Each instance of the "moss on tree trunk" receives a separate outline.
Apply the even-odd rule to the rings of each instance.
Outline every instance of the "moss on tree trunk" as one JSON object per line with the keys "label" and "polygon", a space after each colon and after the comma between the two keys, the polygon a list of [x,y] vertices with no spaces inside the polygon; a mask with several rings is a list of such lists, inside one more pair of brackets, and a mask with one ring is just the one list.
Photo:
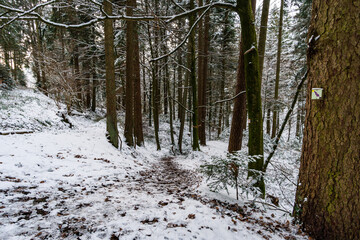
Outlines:
{"label": "moss on tree trunk", "polygon": [[[109,139],[111,143],[114,147],[118,148],[118,130],[117,126],[116,105],[115,82],[114,54],[114,45],[113,24],[113,20],[107,18],[104,25],[105,37],[105,52],[106,74],[106,97],[107,119],[106,123],[107,127],[107,131],[109,135]],[[111,16],[112,12],[112,8],[111,1],[104,1],[104,11]]]}
{"label": "moss on tree trunk", "polygon": [[254,16],[250,0],[237,0],[237,13],[239,14],[241,22],[242,38],[244,49],[245,78],[246,82],[246,93],[248,106],[249,130],[249,139],[248,143],[249,155],[256,157],[256,161],[249,163],[249,176],[253,176],[259,178],[255,185],[260,189],[263,195],[265,194],[265,185],[262,176],[257,172],[250,171],[252,170],[261,171],[263,167],[263,136],[262,115],[261,92],[261,81],[259,73],[259,57],[258,55],[256,33],[255,29]]}
{"label": "moss on tree trunk", "polygon": [[[360,82],[359,78],[360,60],[360,2],[348,0],[339,1],[335,0],[324,1],[314,0],[312,18],[309,31],[308,68],[309,69],[305,127],[298,187],[294,212],[296,216],[303,224],[304,229],[317,239],[360,239],[360,135]],[[324,100],[311,100],[311,88],[323,88]]]}

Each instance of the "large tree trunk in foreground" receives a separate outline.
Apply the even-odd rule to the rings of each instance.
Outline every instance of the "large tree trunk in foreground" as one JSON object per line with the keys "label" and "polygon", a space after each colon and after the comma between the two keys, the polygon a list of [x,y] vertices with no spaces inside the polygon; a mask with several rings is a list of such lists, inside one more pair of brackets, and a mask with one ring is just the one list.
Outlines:
{"label": "large tree trunk in foreground", "polygon": [[[110,141],[112,145],[118,148],[118,130],[117,125],[116,104],[115,83],[114,50],[113,20],[107,18],[104,25],[105,39],[105,52],[106,74],[106,100],[107,116],[106,114],[107,119],[106,123],[107,127],[107,131],[109,135]],[[112,8],[111,1],[104,1],[104,10],[107,14],[112,15]]]}
{"label": "large tree trunk in foreground", "polygon": [[[304,229],[311,235],[317,239],[360,239],[360,123],[360,83],[359,79],[360,59],[360,47],[359,43],[360,35],[360,4],[350,0],[332,0],[326,1],[314,0],[311,24],[309,31],[308,67],[309,72],[305,127],[298,188],[296,196],[296,205],[294,211],[297,217],[303,224]],[[311,100],[312,88],[324,88],[324,100]]]}

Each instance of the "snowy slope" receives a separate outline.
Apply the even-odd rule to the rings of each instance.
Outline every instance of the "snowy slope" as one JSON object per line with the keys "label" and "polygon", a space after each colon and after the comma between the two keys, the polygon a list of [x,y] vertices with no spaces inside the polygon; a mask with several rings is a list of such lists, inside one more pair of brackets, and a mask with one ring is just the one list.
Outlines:
{"label": "snowy slope", "polygon": [[41,93],[32,89],[16,89],[12,91],[0,90],[0,128],[2,131],[27,130],[39,131],[43,129],[62,129],[67,128],[70,126],[61,120],[61,112],[65,111],[62,104],[58,104],[53,100]]}
{"label": "snowy slope", "polygon": [[[1,105],[0,117],[6,114],[19,115],[18,108],[22,109],[22,117],[2,118],[2,126],[9,126],[15,122],[19,126],[25,121],[27,128],[38,130],[39,125],[30,119],[40,115],[45,122],[48,118],[53,124],[54,128],[31,134],[0,136],[0,239],[146,239],[308,239],[297,232],[297,228],[288,223],[292,219],[276,211],[266,213],[257,208],[253,209],[244,205],[244,201],[237,201],[227,196],[209,192],[196,169],[203,161],[211,156],[224,153],[226,149],[225,143],[211,142],[203,151],[186,156],[170,157],[167,150],[156,152],[153,143],[135,150],[124,146],[121,151],[112,147],[105,139],[105,125],[104,121],[96,122],[85,119],[75,119],[77,128],[73,129],[54,123],[62,123],[56,116],[56,106],[51,104],[51,100],[40,94],[31,93],[27,90],[17,90],[6,100],[7,106],[15,106],[12,110]],[[32,107],[17,106],[14,102],[23,102],[22,98],[28,99],[30,94],[32,99],[25,103]],[[226,200],[232,203],[228,206],[223,202]]]}

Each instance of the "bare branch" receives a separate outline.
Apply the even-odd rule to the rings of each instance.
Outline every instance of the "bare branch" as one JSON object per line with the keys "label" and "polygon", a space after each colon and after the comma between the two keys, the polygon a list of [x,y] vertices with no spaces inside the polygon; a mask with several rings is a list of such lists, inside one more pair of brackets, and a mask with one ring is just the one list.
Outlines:
{"label": "bare branch", "polygon": [[240,92],[233,97],[231,98],[218,101],[217,100],[214,104],[222,103],[225,102],[233,100],[239,96],[247,92],[245,91],[241,91],[243,92]]}
{"label": "bare branch", "polygon": [[204,10],[205,9],[215,7],[229,9],[233,11],[237,11],[237,9],[235,5],[228,3],[219,2],[216,2],[212,3],[198,7],[188,11],[173,16],[166,20],[166,23],[169,23],[181,18],[185,17],[192,14],[195,14]]}
{"label": "bare branch", "polygon": [[[155,21],[164,20],[166,24],[176,20],[204,10],[205,8],[207,12],[209,8],[215,7],[229,9],[235,11],[237,10],[235,5],[228,3],[216,2],[199,7],[189,11],[186,11],[177,15],[169,16],[135,16],[117,15],[111,16],[104,14],[101,6],[100,10],[103,14],[102,16],[99,16],[89,21],[78,24],[64,24],[52,21],[45,18],[39,14],[33,11],[39,8],[56,2],[56,0],[51,0],[51,1],[39,4],[33,8],[27,11],[10,7],[2,4],[0,4],[0,8],[8,11],[0,17],[1,20],[11,20],[1,26],[0,29],[7,25],[16,20],[38,20],[46,24],[56,27],[69,29],[70,28],[81,28],[86,27],[109,18],[115,20],[140,21]],[[13,12],[21,14],[15,17],[7,17],[3,15]],[[102,5],[95,0],[91,0],[92,3],[98,6]]]}
{"label": "bare branch", "polygon": [[263,172],[266,172],[267,167],[271,160],[271,159],[275,152],[278,146],[279,141],[281,137],[282,133],[289,118],[295,106],[298,96],[303,85],[306,79],[307,79],[308,72],[307,70],[304,76],[303,76],[299,85],[298,85],[296,93],[290,108],[279,131],[278,135],[276,137],[275,142],[273,146],[273,148],[266,160],[263,167]]}
{"label": "bare branch", "polygon": [[188,109],[181,103],[171,96],[167,96],[170,98],[178,104],[186,111],[193,114],[193,111]]}
{"label": "bare branch", "polygon": [[208,11],[210,10],[211,6],[212,5],[208,5],[207,9],[203,12],[191,27],[189,31],[185,37],[179,45],[174,49],[168,53],[156,58],[151,60],[152,61],[157,61],[167,57],[175,52],[186,43],[187,40],[191,34],[192,33],[199,22]]}

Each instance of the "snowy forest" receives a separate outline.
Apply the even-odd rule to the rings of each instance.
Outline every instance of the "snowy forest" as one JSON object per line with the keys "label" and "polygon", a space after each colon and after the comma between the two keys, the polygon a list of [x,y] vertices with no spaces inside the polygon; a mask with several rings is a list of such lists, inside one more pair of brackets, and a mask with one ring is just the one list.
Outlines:
{"label": "snowy forest", "polygon": [[293,239],[360,240],[360,103],[360,2],[356,0],[127,0],[0,0],[0,239],[215,239]]}

